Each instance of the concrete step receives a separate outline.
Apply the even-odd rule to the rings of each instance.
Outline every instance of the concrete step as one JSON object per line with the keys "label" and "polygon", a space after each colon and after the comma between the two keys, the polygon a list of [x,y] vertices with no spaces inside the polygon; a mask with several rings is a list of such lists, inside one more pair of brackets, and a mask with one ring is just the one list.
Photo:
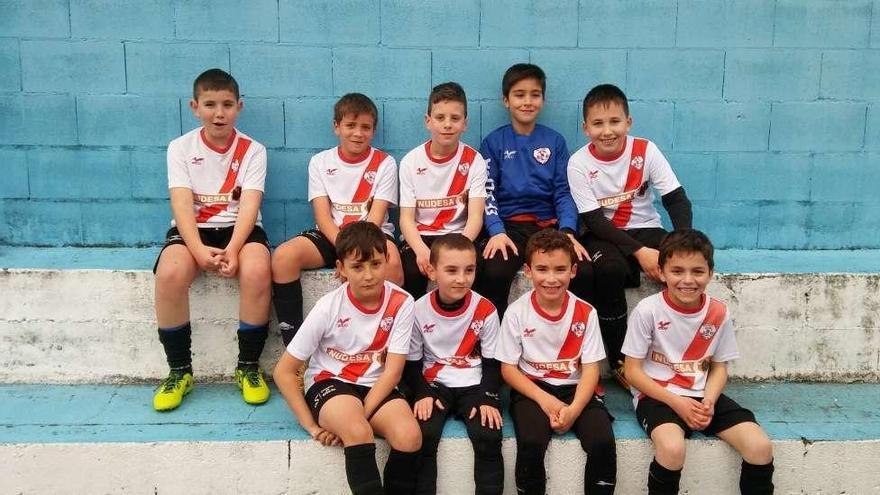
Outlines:
{"label": "concrete step", "polygon": [[[60,250],[38,251],[29,259],[19,250],[12,254],[5,250],[0,258],[0,300],[0,382],[34,383],[131,382],[156,379],[167,373],[164,358],[156,333],[153,306],[153,274],[142,265],[151,266],[154,250],[69,250],[66,264]],[[729,303],[742,356],[730,368],[733,376],[746,379],[791,379],[817,381],[880,381],[880,273],[758,273],[718,272],[709,292]],[[198,278],[191,289],[194,365],[200,378],[229,380],[235,363],[238,296],[236,281],[208,275]],[[338,283],[327,269],[305,273],[303,283],[306,309]],[[759,255],[745,256],[742,252],[718,254],[727,264],[744,269],[768,262]],[[264,369],[271,369],[281,352],[280,337],[274,327],[262,359]],[[660,288],[648,281],[627,293],[630,306]],[[824,257],[820,266],[834,269],[847,263],[838,252],[836,258]],[[526,281],[520,274],[510,295],[516,297],[528,288]],[[854,254],[856,268],[866,268],[871,256]],[[59,264],[61,268],[20,268],[28,264],[36,266]],[[778,261],[779,252],[762,255]]]}
{"label": "concrete step", "polygon": [[[268,403],[258,407],[244,405],[234,384],[199,384],[177,412],[155,413],[151,408],[152,387],[141,385],[0,385],[0,460],[4,481],[1,493],[165,493],[334,494],[347,492],[341,449],[320,447],[298,426],[276,390]],[[819,493],[880,494],[880,474],[875,463],[880,454],[880,418],[875,411],[880,399],[880,384],[761,384],[733,382],[726,392],[754,412],[774,441],[776,469],[776,494]],[[689,442],[681,494],[735,494],[740,461],[734,450],[721,442],[696,434]],[[629,396],[612,384],[606,384],[618,444],[619,494],[642,493],[653,449],[635,420]],[[472,451],[461,422],[449,421],[439,451],[439,488],[446,494],[472,493]],[[555,438],[547,454],[548,493],[581,493],[584,455],[576,439],[570,434]],[[504,416],[505,493],[514,493],[513,470],[515,443],[510,417]],[[388,447],[380,441],[380,467],[385,461]]]}

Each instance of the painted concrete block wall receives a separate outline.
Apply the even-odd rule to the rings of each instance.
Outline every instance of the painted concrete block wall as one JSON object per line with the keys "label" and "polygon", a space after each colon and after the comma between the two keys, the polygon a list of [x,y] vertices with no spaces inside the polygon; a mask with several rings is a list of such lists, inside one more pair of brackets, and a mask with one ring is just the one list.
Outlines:
{"label": "painted concrete block wall", "polygon": [[0,156],[4,180],[0,181],[0,245],[152,245],[160,243],[169,217],[163,151],[168,141],[197,125],[187,107],[192,79],[205,68],[229,69],[239,80],[246,106],[239,127],[269,147],[269,174],[263,214],[271,239],[277,243],[311,224],[304,183],[309,155],[336,142],[330,124],[333,101],[347,91],[362,91],[375,99],[381,111],[376,143],[398,157],[427,138],[422,120],[430,86],[450,79],[462,82],[469,95],[470,124],[464,139],[473,145],[508,118],[500,102],[500,78],[507,65],[525,60],[541,65],[548,74],[547,102],[541,121],[564,134],[572,151],[583,145],[580,103],[587,89],[600,82],[613,82],[631,97],[635,134],[653,139],[668,156],[694,202],[696,225],[709,232],[720,247],[787,249],[880,248],[880,87],[880,2],[873,0],[632,0],[608,3],[595,0],[517,0],[501,3],[485,0],[259,0],[245,3],[232,0],[159,0],[124,4],[111,0],[0,0]]}

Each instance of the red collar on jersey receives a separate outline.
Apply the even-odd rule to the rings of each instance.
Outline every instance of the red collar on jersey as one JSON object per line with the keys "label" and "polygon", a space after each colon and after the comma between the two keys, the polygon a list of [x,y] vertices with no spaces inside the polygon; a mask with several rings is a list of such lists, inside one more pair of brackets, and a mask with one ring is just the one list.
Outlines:
{"label": "red collar on jersey", "polygon": [[446,156],[442,157],[436,157],[431,153],[430,148],[432,140],[428,140],[425,144],[425,151],[428,159],[434,163],[439,164],[444,164],[450,161],[458,152],[460,146],[455,149],[452,153]]}
{"label": "red collar on jersey", "polygon": [[565,313],[569,303],[569,293],[566,291],[560,311],[557,315],[552,315],[546,312],[539,304],[537,298],[537,293],[533,289],[530,299],[533,307],[538,314],[543,318],[549,321],[554,322],[561,320]]}
{"label": "red collar on jersey", "polygon": [[231,147],[237,135],[237,132],[234,128],[227,142],[223,148],[219,148],[211,144],[207,139],[204,127],[200,131],[200,136],[203,142],[208,148],[217,153],[221,154],[225,154]]}
{"label": "red collar on jersey", "polygon": [[358,156],[353,159],[349,159],[344,156],[340,147],[337,145],[337,153],[340,159],[344,162],[350,164],[358,164],[364,161],[369,156],[372,151],[372,148],[368,148],[364,153]]}
{"label": "red collar on jersey", "polygon": [[360,301],[355,298],[351,288],[350,284],[346,286],[346,293],[351,303],[361,312],[368,315],[377,313],[382,307],[385,297],[385,287],[383,282],[382,291],[379,297],[379,303],[375,309],[369,309],[362,305]]}
{"label": "red collar on jersey", "polygon": [[445,317],[456,317],[462,315],[470,305],[472,295],[472,291],[468,292],[464,299],[462,306],[458,309],[454,311],[446,311],[441,308],[438,301],[439,295],[438,290],[435,290],[430,293],[430,300],[432,308],[439,315]]}
{"label": "red collar on jersey", "polygon": [[662,296],[665,302],[670,308],[679,313],[686,314],[695,314],[700,312],[705,307],[706,303],[706,294],[701,294],[700,305],[696,308],[685,308],[678,305],[669,297],[667,288],[662,291]]}
{"label": "red collar on jersey", "polygon": [[616,155],[609,157],[603,157],[598,155],[596,151],[593,143],[592,142],[588,144],[588,149],[591,155],[598,160],[605,162],[613,162],[619,159],[623,155],[626,148],[627,143],[625,141],[624,147]]}

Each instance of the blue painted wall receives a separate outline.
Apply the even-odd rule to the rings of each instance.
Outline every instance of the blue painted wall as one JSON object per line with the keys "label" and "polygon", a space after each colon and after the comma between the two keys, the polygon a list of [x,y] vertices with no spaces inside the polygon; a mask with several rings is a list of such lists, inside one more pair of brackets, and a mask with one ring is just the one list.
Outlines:
{"label": "blue painted wall", "polygon": [[421,120],[430,86],[448,80],[461,81],[470,96],[470,124],[465,141],[477,146],[482,136],[507,120],[500,102],[500,78],[507,65],[525,60],[541,65],[548,74],[548,97],[542,121],[564,133],[572,150],[582,146],[580,101],[589,87],[603,81],[621,85],[631,98],[635,133],[653,139],[665,151],[695,203],[695,225],[708,231],[721,247],[791,249],[880,248],[880,0],[579,0],[516,0],[504,3],[485,0],[143,0],[0,0],[0,245],[152,245],[161,241],[170,213],[166,198],[164,148],[169,140],[197,125],[187,108],[191,80],[203,69],[217,66],[231,71],[240,81],[246,106],[239,127],[269,147],[270,169],[263,215],[272,240],[278,242],[312,223],[304,189],[308,156],[335,143],[330,124],[333,101],[344,92],[363,91],[380,105],[381,125],[375,142],[398,157],[427,137]]}

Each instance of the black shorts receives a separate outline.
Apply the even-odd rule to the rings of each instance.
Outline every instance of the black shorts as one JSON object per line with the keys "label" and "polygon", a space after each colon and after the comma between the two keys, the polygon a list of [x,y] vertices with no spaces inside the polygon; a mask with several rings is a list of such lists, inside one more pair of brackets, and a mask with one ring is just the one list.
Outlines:
{"label": "black shorts", "polygon": [[[309,240],[314,244],[322,258],[324,265],[322,268],[334,268],[337,260],[336,248],[322,232],[318,229],[310,229],[300,233],[295,237],[303,237]],[[396,246],[393,236],[383,232],[389,241]]]}
{"label": "black shorts", "polygon": [[[208,246],[222,249],[227,246],[233,234],[234,226],[227,227],[202,227],[198,228],[199,235],[202,243]],[[157,258],[153,268],[153,273],[155,273],[162,253],[168,246],[179,244],[186,245],[176,226],[171,228],[167,231],[165,242]],[[269,250],[270,248],[268,239],[264,230],[260,226],[255,225],[243,244],[256,242],[262,244]]]}
{"label": "black shorts", "polygon": [[[571,404],[576,393],[577,385],[553,385],[537,379],[534,383],[543,390],[566,404]],[[594,408],[598,408],[604,410],[612,422],[616,419],[607,409],[605,402],[605,396],[595,393],[583,410]],[[510,409],[512,414],[516,402],[525,401],[534,401],[511,387],[510,394]]]}
{"label": "black shorts", "polygon": [[[313,384],[308,390],[305,395],[305,399],[312,413],[314,420],[318,421],[320,411],[329,399],[339,395],[349,395],[357,397],[362,403],[371,389],[367,386],[350,383],[335,379],[328,379]],[[405,400],[403,395],[397,389],[393,389],[390,394],[382,400],[374,413],[380,409],[385,404],[396,399],[401,399]]]}
{"label": "black shorts", "polygon": [[[674,423],[678,425],[684,430],[686,438],[690,438],[693,432],[682,418],[678,416],[672,408],[663,402],[644,396],[638,403],[636,410],[636,416],[639,423],[649,436],[656,426],[668,423]],[[740,423],[749,422],[758,423],[753,413],[722,393],[716,402],[714,416],[706,429],[700,432],[707,436],[715,435]],[[698,402],[702,398],[694,397]]]}

